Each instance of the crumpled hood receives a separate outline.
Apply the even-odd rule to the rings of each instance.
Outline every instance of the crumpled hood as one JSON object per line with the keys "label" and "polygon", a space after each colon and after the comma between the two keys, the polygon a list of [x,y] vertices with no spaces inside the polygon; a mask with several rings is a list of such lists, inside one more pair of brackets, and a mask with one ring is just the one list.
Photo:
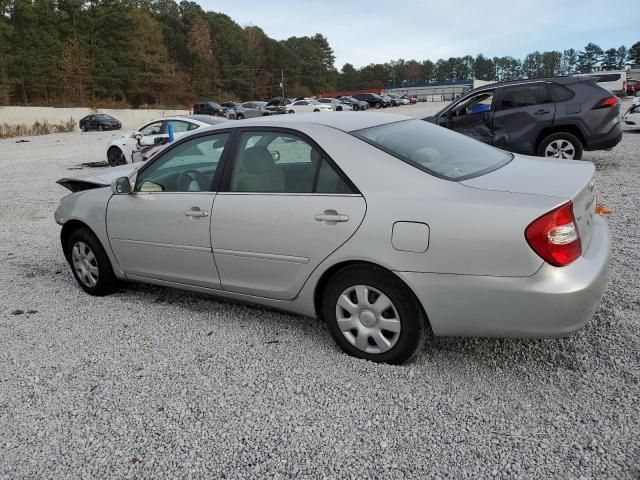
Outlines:
{"label": "crumpled hood", "polygon": [[67,188],[73,192],[93,188],[98,188],[110,186],[112,181],[120,177],[129,176],[136,170],[141,167],[145,163],[138,163],[134,164],[128,164],[116,167],[108,167],[88,174],[62,178],[55,182]]}

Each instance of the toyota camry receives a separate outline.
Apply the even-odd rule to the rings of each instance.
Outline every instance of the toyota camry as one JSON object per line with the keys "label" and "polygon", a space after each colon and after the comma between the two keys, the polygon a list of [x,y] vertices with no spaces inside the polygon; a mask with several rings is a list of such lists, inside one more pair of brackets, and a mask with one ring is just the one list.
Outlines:
{"label": "toyota camry", "polygon": [[401,364],[416,354],[431,335],[546,337],[566,335],[584,326],[603,296],[609,259],[609,233],[605,220],[596,213],[595,169],[592,163],[531,157],[505,152],[439,126],[401,115],[342,112],[338,113],[272,116],[212,126],[176,141],[146,163],[125,165],[83,177],[64,178],[57,182],[74,192],[62,198],[54,217],[61,226],[62,250],[80,287],[90,295],[107,295],[124,281],[136,281],[212,294],[324,319],[335,342],[348,354],[375,361]]}

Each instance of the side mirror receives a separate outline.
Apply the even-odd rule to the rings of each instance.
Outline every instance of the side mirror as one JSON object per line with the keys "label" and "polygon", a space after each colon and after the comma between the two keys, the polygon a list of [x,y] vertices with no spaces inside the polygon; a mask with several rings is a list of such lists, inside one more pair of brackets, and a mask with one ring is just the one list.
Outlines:
{"label": "side mirror", "polygon": [[132,137],[138,141],[139,141],[143,138],[143,134],[140,132],[137,131],[133,133]]}
{"label": "side mirror", "polygon": [[113,193],[117,195],[124,194],[128,194],[132,192],[130,180],[128,177],[120,177],[113,180],[111,184],[111,189]]}

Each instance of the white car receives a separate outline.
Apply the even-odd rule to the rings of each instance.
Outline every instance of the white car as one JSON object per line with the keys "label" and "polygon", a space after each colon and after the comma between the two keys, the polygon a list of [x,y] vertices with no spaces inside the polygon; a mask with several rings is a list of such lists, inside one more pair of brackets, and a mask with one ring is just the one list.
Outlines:
{"label": "white car", "polygon": [[153,145],[156,139],[164,137],[168,139],[168,128],[171,124],[174,134],[174,138],[179,138],[202,127],[214,125],[227,120],[221,117],[215,117],[207,115],[186,115],[182,116],[173,116],[154,120],[143,125],[137,130],[115,138],[110,142],[107,148],[107,160],[110,166],[115,166],[122,165],[133,162],[133,152],[138,150],[136,134],[142,134],[142,143],[145,145]]}
{"label": "white car", "polygon": [[293,103],[286,106],[287,110],[287,113],[297,113],[320,112],[329,112],[333,111],[333,107],[329,104],[323,104],[313,99],[306,99],[302,100],[294,101]]}
{"label": "white car", "polygon": [[[640,129],[640,101],[634,101],[632,106],[628,112],[624,116],[624,125],[629,128],[634,129]],[[637,100],[640,100],[639,96]]]}

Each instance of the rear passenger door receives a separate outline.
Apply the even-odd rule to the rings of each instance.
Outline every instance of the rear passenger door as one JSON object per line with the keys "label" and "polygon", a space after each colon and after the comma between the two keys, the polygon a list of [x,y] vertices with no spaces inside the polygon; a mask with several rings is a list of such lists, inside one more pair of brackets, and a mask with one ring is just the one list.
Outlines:
{"label": "rear passenger door", "polygon": [[542,131],[553,125],[555,114],[555,105],[552,100],[549,89],[544,82],[507,86],[498,89],[497,108],[493,118],[493,125],[494,129],[493,144],[497,147],[524,154],[535,154],[537,141]]}
{"label": "rear passenger door", "polygon": [[238,137],[236,151],[225,167],[223,185],[214,202],[211,234],[214,256],[224,290],[239,293],[284,300],[294,299],[309,276],[322,261],[351,237],[360,225],[365,213],[365,202],[363,197],[326,154],[311,140],[298,132],[282,129],[263,128],[242,129]]}

